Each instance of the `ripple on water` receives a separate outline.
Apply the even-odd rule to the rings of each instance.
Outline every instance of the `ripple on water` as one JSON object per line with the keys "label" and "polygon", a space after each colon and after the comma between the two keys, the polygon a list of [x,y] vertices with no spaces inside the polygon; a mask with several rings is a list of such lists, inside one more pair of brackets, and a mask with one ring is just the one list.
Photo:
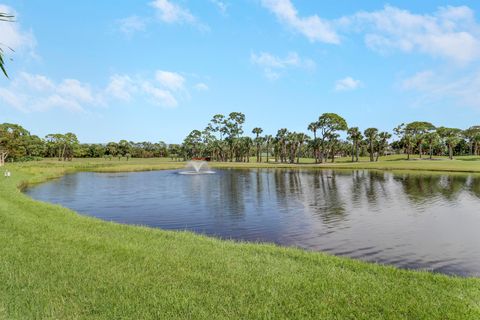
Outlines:
{"label": "ripple on water", "polygon": [[127,173],[84,173],[72,174],[26,190],[32,198],[53,202],[102,219],[121,223],[150,226],[173,230],[187,230],[228,239],[269,242],[312,250],[322,251],[405,268],[426,269],[444,273],[474,276],[480,274],[480,252],[477,247],[480,242],[480,191],[480,177],[471,175],[401,174],[370,172],[366,170],[350,171],[320,171],[260,170],[216,170],[216,174],[180,175],[178,171],[166,171]]}

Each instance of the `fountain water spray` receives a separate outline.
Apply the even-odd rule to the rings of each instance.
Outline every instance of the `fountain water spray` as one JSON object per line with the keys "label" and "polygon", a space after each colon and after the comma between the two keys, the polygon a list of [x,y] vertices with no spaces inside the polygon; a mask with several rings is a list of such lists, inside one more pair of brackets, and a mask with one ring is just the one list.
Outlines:
{"label": "fountain water spray", "polygon": [[189,161],[186,166],[184,170],[179,172],[181,174],[211,174],[215,173],[214,171],[210,170],[210,169],[207,162],[205,161],[199,161],[195,160],[193,161]]}

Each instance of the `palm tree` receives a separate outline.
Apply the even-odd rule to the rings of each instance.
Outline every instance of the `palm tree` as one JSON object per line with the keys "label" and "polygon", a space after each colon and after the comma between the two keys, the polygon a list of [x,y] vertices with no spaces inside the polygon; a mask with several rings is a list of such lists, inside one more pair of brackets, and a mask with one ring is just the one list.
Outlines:
{"label": "palm tree", "polygon": [[437,131],[439,135],[447,146],[448,147],[448,151],[449,159],[452,160],[453,158],[453,148],[459,143],[461,139],[460,135],[462,130],[455,128],[438,127]]}
{"label": "palm tree", "polygon": [[252,131],[252,133],[256,134],[255,142],[256,144],[256,154],[257,162],[261,162],[260,149],[261,142],[261,138],[259,136],[263,131],[263,129],[259,127],[255,127]]}
{"label": "palm tree", "polygon": [[[7,72],[5,68],[4,57],[4,52],[3,48],[0,47],[0,68],[3,74],[8,78],[8,76]],[[13,21],[14,16],[10,15],[9,14],[0,12],[0,21],[9,22]],[[13,51],[14,50],[10,48],[10,50],[11,50]]]}
{"label": "palm tree", "polygon": [[433,149],[434,145],[438,144],[440,138],[437,132],[429,132],[425,134],[424,139],[427,144],[428,144],[429,148],[429,159],[432,160],[433,154]]}
{"label": "palm tree", "polygon": [[271,144],[273,139],[272,135],[265,135],[264,139],[266,147],[266,161],[268,164],[269,160],[270,150],[270,146]]}
{"label": "palm tree", "polygon": [[[335,156],[337,148],[340,142],[339,138],[339,134],[335,133],[332,133],[329,138],[329,142],[331,158],[331,162],[334,163],[335,161]],[[326,159],[327,160],[328,158],[328,154],[327,152]]]}
{"label": "palm tree", "polygon": [[370,150],[370,161],[373,162],[374,160],[374,147],[377,137],[378,133],[378,129],[376,128],[367,128],[364,132],[365,137],[366,137],[369,144]]}
{"label": "palm tree", "polygon": [[313,144],[313,154],[315,159],[315,163],[318,163],[317,146],[317,138],[316,134],[318,127],[318,122],[313,122],[308,125],[308,130],[313,132],[314,137]]}
{"label": "palm tree", "polygon": [[297,136],[298,147],[297,158],[297,164],[299,163],[299,159],[301,155],[302,151],[302,146],[303,148],[304,143],[308,142],[309,138],[305,133],[298,133]]}
{"label": "palm tree", "polygon": [[286,158],[286,138],[288,134],[288,130],[286,128],[282,128],[277,131],[277,135],[276,138],[278,142],[279,151],[280,155],[280,159],[282,163],[285,162]]}
{"label": "palm tree", "polygon": [[376,161],[378,161],[381,152],[382,154],[384,153],[386,148],[388,145],[388,141],[391,137],[392,136],[390,133],[386,132],[380,132],[378,135],[379,140],[377,158],[376,156]]}
{"label": "palm tree", "polygon": [[419,154],[419,158],[423,157],[422,156],[422,147],[425,136],[428,132],[430,132],[435,129],[435,126],[428,122],[419,121],[415,121],[406,125],[405,130],[410,133],[410,134],[418,147]]}
{"label": "palm tree", "polygon": [[406,129],[406,127],[404,123],[403,123],[393,129],[395,133],[400,139],[401,137],[401,142],[403,142],[404,149],[406,150],[407,154],[407,161],[408,159],[409,161],[413,143],[413,139],[411,133],[411,131]]}
{"label": "palm tree", "polygon": [[356,162],[358,162],[359,154],[359,143],[363,138],[362,134],[359,129],[358,127],[353,127],[348,129],[347,133],[348,135],[348,139],[352,141],[352,162],[354,162],[354,156],[356,160]]}
{"label": "palm tree", "polygon": [[477,137],[480,137],[480,126],[473,126],[463,131],[463,136],[468,140],[470,147],[470,155],[476,155],[478,146],[477,145]]}

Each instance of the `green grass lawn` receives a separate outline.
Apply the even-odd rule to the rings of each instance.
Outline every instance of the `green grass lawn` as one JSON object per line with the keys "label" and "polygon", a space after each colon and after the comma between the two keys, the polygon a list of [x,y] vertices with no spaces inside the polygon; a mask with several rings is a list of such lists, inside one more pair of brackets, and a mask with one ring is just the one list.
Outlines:
{"label": "green grass lawn", "polygon": [[[57,177],[67,172],[80,171],[125,171],[169,169],[183,167],[183,163],[170,162],[165,159],[123,160],[86,159],[64,163],[53,160],[7,165],[12,172],[12,178],[0,177],[0,318],[11,319],[304,319],[480,319],[480,279],[451,277],[425,272],[415,272],[317,253],[265,244],[238,243],[210,238],[186,232],[174,232],[110,223],[79,215],[62,207],[32,200],[19,191],[19,187]],[[332,166],[343,168],[366,168],[400,170],[424,170],[480,172],[480,162],[465,158],[453,161],[400,161],[396,156],[377,163],[362,162],[355,165],[341,160]],[[217,167],[274,167],[279,165],[250,163],[245,164],[227,163],[211,164]],[[301,168],[331,167],[331,165],[300,164]]]}

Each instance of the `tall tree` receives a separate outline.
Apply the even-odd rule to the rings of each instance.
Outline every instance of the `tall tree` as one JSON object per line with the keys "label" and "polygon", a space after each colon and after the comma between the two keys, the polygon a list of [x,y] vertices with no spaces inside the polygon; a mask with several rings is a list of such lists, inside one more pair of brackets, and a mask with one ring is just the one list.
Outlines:
{"label": "tall tree", "polygon": [[313,140],[313,154],[315,159],[315,163],[318,163],[318,146],[317,135],[316,135],[318,128],[318,122],[313,122],[308,125],[308,130],[313,132],[314,139]]}
{"label": "tall tree", "polygon": [[338,131],[346,131],[348,128],[347,124],[344,118],[334,113],[323,113],[319,118],[317,123],[318,129],[316,129],[320,131],[320,162],[323,162],[327,148],[327,144],[334,138],[334,134]]}
{"label": "tall tree", "polygon": [[428,145],[429,149],[429,159],[432,160],[433,156],[433,148],[439,143],[440,139],[440,137],[437,132],[433,131],[425,134],[424,139],[425,143]]}
{"label": "tall tree", "polygon": [[366,138],[369,145],[369,149],[370,161],[373,162],[374,160],[374,154],[375,150],[374,147],[377,141],[378,133],[378,129],[376,128],[367,128],[364,132],[364,134]]}
{"label": "tall tree", "polygon": [[378,135],[378,148],[377,152],[376,161],[378,161],[380,154],[384,155],[386,148],[389,146],[388,141],[391,137],[392,136],[390,133],[386,132],[380,132]]}
{"label": "tall tree", "polygon": [[286,141],[288,133],[288,131],[286,128],[282,128],[277,131],[276,140],[278,141],[278,145],[280,157],[280,161],[283,163],[284,162],[286,162]]}
{"label": "tall tree", "polygon": [[364,138],[361,132],[358,127],[350,127],[347,132],[349,141],[352,141],[352,162],[354,162],[354,156],[357,163],[359,160],[359,145],[360,141]]}
{"label": "tall tree", "polygon": [[411,159],[410,158],[410,155],[412,151],[413,141],[412,135],[410,131],[406,129],[406,125],[403,123],[395,128],[394,127],[394,132],[401,140],[401,142],[407,154],[407,160]]}
{"label": "tall tree", "polygon": [[6,159],[8,155],[13,160],[17,160],[24,157],[28,155],[28,146],[30,142],[30,132],[25,129],[21,126],[16,124],[8,123],[0,124],[0,147],[3,151],[3,163]]}
{"label": "tall tree", "polygon": [[329,149],[331,157],[331,162],[334,163],[335,161],[335,157],[337,149],[339,146],[340,145],[339,134],[335,133],[332,133],[329,138]]}
{"label": "tall tree", "polygon": [[296,136],[297,141],[298,145],[297,156],[297,164],[299,164],[300,157],[303,156],[303,151],[302,149],[305,143],[309,141],[309,136],[304,133],[298,133]]}
{"label": "tall tree", "polygon": [[192,130],[189,134],[184,140],[183,144],[185,148],[185,152],[186,152],[184,156],[186,159],[200,157],[202,152],[202,132],[198,130]]}
{"label": "tall tree", "polygon": [[419,152],[419,158],[423,157],[422,156],[422,148],[425,136],[427,133],[433,131],[435,128],[435,126],[429,122],[417,121],[409,123],[405,126],[405,130],[408,131],[417,147]]}
{"label": "tall tree", "polygon": [[477,154],[478,146],[478,142],[480,139],[480,126],[472,126],[467,129],[463,131],[463,136],[468,140],[470,149],[470,155],[475,155]]}
{"label": "tall tree", "polygon": [[229,146],[230,154],[230,161],[233,161],[236,149],[239,145],[237,140],[243,133],[243,124],[245,121],[245,114],[238,112],[231,112],[228,117],[224,121],[224,131],[227,135],[227,141]]}
{"label": "tall tree", "polygon": [[448,149],[448,153],[449,159],[453,160],[453,150],[456,145],[460,142],[461,138],[461,130],[457,128],[439,127],[438,129],[437,127],[437,132],[441,138],[442,138]]}
{"label": "tall tree", "polygon": [[266,151],[266,160],[267,164],[269,162],[270,150],[271,142],[272,144],[273,139],[272,135],[265,135],[264,139],[265,143]]}
{"label": "tall tree", "polygon": [[257,162],[261,162],[261,157],[260,148],[262,141],[260,135],[263,131],[263,129],[259,127],[255,127],[252,131],[256,136],[255,140],[256,148],[256,156]]}

